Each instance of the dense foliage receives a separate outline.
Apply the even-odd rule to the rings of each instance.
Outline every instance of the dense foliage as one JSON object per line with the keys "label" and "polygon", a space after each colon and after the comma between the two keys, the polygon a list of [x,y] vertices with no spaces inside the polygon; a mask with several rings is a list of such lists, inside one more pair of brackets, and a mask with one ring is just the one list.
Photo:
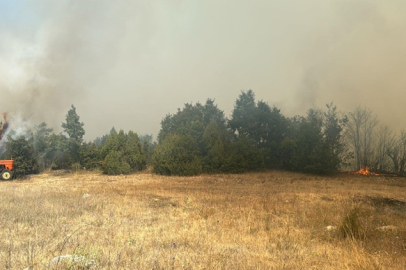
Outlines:
{"label": "dense foliage", "polygon": [[375,132],[378,121],[371,111],[358,107],[347,115],[342,115],[332,103],[326,105],[324,109],[309,109],[304,116],[285,117],[279,109],[261,100],[256,102],[254,91],[249,90],[240,92],[229,119],[225,117],[224,112],[218,108],[213,99],[207,99],[205,103],[187,104],[175,113],[166,115],[161,122],[161,128],[155,143],[151,134],[140,136],[131,130],[126,133],[121,129],[118,133],[113,127],[109,133],[88,142],[83,141],[85,130],[73,104],[61,126],[65,133],[57,134],[43,122],[23,134],[18,134],[14,131],[9,131],[2,156],[3,159],[14,158],[16,165],[16,175],[23,175],[50,169],[88,170],[98,169],[107,174],[127,174],[146,169],[147,165],[152,165],[155,173],[166,175],[195,175],[203,173],[238,173],[270,169],[316,173],[329,173],[344,168],[358,169],[367,166],[377,171],[389,171],[403,174],[406,170],[406,136],[404,131],[398,138],[386,126]]}
{"label": "dense foliage", "polygon": [[[3,159],[14,159],[14,164],[15,168],[14,172],[14,176],[18,177],[23,176],[29,174],[38,173],[37,159],[34,154],[33,140],[32,136],[29,137],[21,136],[13,140],[11,137],[7,145],[7,149],[3,155]],[[9,137],[13,136],[15,134],[10,134]]]}
{"label": "dense foliage", "polygon": [[162,128],[158,136],[159,141],[153,160],[155,173],[170,175],[175,174],[180,175],[206,173],[237,173],[256,170],[269,169],[276,169],[317,173],[324,173],[337,170],[341,164],[342,144],[341,135],[344,123],[333,104],[329,104],[325,112],[313,109],[309,110],[306,117],[295,117],[290,119],[283,116],[278,108],[269,106],[265,101],[256,102],[253,90],[241,93],[235,103],[230,120],[225,119],[223,112],[218,109],[213,100],[208,99],[205,105],[197,104],[187,104],[175,114],[166,116],[161,123]]}
{"label": "dense foliage", "polygon": [[143,150],[141,142],[137,134],[131,131],[126,134],[122,130],[118,133],[114,130],[112,130],[101,150],[100,154],[100,158],[103,160],[102,165],[103,172],[107,174],[128,174],[132,172],[137,171],[143,170],[146,166],[146,156]]}
{"label": "dense foliage", "polygon": [[[65,121],[62,125],[64,133],[56,134],[44,123],[34,126],[32,131],[30,130],[18,133],[12,130],[9,132],[6,140],[3,139],[5,150],[0,159],[14,159],[15,163],[15,173],[16,177],[51,169],[80,170],[93,170],[98,169],[107,174],[127,174],[145,169],[147,157],[151,158],[151,154],[155,146],[151,135],[145,135],[144,145],[137,134],[132,131],[125,133],[121,130],[118,134],[113,127],[110,133],[98,138],[92,142],[84,142],[83,137],[85,133],[84,127],[84,123],[80,122],[80,117],[76,112],[76,108],[72,105],[71,109],[67,113]],[[148,147],[145,152],[143,146]]]}

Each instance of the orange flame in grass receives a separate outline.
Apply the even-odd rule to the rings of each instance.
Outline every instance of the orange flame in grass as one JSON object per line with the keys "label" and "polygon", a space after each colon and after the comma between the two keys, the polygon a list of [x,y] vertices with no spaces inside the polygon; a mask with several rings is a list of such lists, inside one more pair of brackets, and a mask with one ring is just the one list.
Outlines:
{"label": "orange flame in grass", "polygon": [[364,166],[366,167],[360,169],[359,171],[355,172],[354,173],[354,174],[361,175],[379,175],[379,174],[372,172],[369,171],[369,167],[368,166]]}

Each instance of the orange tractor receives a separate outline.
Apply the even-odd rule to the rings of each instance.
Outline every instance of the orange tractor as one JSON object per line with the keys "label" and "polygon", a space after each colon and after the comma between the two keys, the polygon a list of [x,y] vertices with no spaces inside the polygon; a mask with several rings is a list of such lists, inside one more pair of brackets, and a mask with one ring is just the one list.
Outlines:
{"label": "orange tractor", "polygon": [[13,174],[14,164],[14,160],[0,160],[0,175],[1,179],[5,180],[9,180],[12,178]]}

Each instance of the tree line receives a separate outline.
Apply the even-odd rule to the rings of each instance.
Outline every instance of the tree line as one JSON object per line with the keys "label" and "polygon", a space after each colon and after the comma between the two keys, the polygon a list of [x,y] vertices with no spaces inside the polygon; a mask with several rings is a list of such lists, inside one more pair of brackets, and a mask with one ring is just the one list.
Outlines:
{"label": "tree line", "polygon": [[88,170],[101,170],[106,174],[127,174],[143,170],[150,165],[155,173],[166,175],[195,175],[203,173],[236,173],[272,169],[320,174],[333,172],[343,169],[357,170],[366,166],[378,172],[393,172],[404,175],[406,168],[406,132],[401,132],[399,136],[387,127],[378,127],[377,117],[368,109],[357,107],[352,113],[342,114],[332,102],[323,109],[310,108],[304,116],[285,117],[279,109],[261,100],[257,101],[252,90],[242,91],[235,102],[234,108],[229,118],[218,108],[213,99],[207,99],[205,103],[187,104],[175,113],[166,115],[161,122],[161,128],[155,142],[151,134],[140,136],[131,130],[126,133],[121,129],[118,133],[113,127],[110,132],[89,142],[83,140],[85,129],[73,105],[66,115],[65,122],[62,123],[63,133],[57,134],[43,122],[23,134],[18,134],[12,130],[8,132],[5,152],[1,155],[2,159],[14,158],[16,167],[15,173],[20,176],[51,169]]}
{"label": "tree line", "polygon": [[153,157],[154,171],[159,174],[172,175],[190,175],[204,173],[238,173],[255,170],[274,169],[315,173],[324,173],[339,170],[341,163],[341,159],[344,149],[342,134],[345,119],[340,116],[336,107],[331,104],[327,105],[325,111],[314,109],[309,110],[306,116],[297,116],[292,118],[284,117],[278,108],[269,106],[265,101],[256,101],[254,92],[250,90],[241,93],[236,101],[230,119],[226,119],[223,112],[214,104],[214,100],[208,99],[205,104],[186,104],[184,108],[179,110],[174,114],[169,114],[161,121],[161,129],[158,135],[158,142]]}
{"label": "tree line", "polygon": [[47,170],[55,170],[64,169],[76,171],[81,170],[101,170],[107,174],[127,174],[145,169],[148,160],[151,160],[151,156],[153,147],[152,136],[148,135],[140,137],[133,130],[126,133],[121,129],[118,133],[113,127],[109,133],[97,138],[94,141],[86,142],[82,139],[85,133],[84,127],[84,123],[80,122],[80,118],[76,111],[76,108],[72,105],[66,116],[65,122],[61,123],[64,133],[55,134],[51,128],[48,128],[46,123],[42,123],[33,127],[33,129],[18,134],[13,130],[9,131],[7,135],[7,140],[4,153],[1,155],[1,159],[14,159],[15,165],[15,174],[17,177],[36,173]]}

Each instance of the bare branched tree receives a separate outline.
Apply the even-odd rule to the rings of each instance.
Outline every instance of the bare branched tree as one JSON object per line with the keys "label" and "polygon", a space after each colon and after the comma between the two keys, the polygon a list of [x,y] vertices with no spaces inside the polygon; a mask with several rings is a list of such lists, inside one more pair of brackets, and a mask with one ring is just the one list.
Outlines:
{"label": "bare branched tree", "polygon": [[394,138],[394,139],[390,141],[386,154],[390,158],[392,162],[392,166],[391,170],[396,173],[399,174],[404,174],[406,169],[406,131],[401,131],[401,132],[398,138]]}
{"label": "bare branched tree", "polygon": [[386,126],[384,126],[379,128],[378,132],[376,134],[376,139],[375,153],[374,160],[371,165],[372,170],[382,172],[389,172],[391,169],[391,162],[388,155],[388,152],[392,144],[395,140],[395,136],[390,128]]}
{"label": "bare branched tree", "polygon": [[354,153],[355,162],[354,169],[358,170],[366,166],[371,166],[371,159],[373,154],[374,134],[374,130],[378,123],[377,117],[373,115],[372,111],[358,106],[354,111],[348,114],[348,120],[346,133],[346,138],[349,146]]}

